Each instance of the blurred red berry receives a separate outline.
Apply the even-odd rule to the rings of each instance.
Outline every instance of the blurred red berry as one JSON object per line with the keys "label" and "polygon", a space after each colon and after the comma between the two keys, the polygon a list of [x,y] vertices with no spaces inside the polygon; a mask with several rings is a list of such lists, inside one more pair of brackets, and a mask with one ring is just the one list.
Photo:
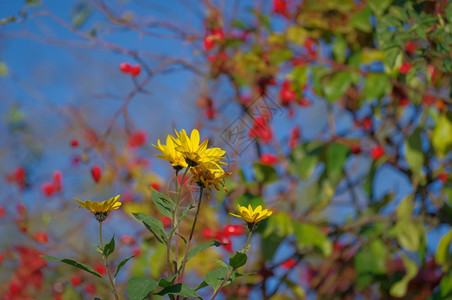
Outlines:
{"label": "blurred red berry", "polygon": [[228,56],[226,52],[222,51],[223,52],[219,52],[218,55],[218,59],[224,61],[228,60],[229,57]]}
{"label": "blurred red berry", "polygon": [[70,280],[72,285],[75,287],[80,285],[82,281],[81,277],[77,275],[73,275],[71,278],[71,280]]}
{"label": "blurred red berry", "polygon": [[132,254],[138,257],[139,256],[140,256],[142,252],[140,248],[136,247],[137,248],[132,249]]}
{"label": "blurred red berry", "polygon": [[438,176],[438,180],[444,184],[447,182],[448,178],[448,173],[444,172],[440,173]]}
{"label": "blurred red berry", "polygon": [[107,271],[106,267],[102,264],[99,263],[94,265],[94,270],[101,274],[102,275],[108,274],[107,273]]}
{"label": "blurred red berry", "polygon": [[412,68],[412,65],[408,63],[404,62],[403,62],[399,69],[399,73],[403,74],[407,74]]}
{"label": "blurred red berry", "polygon": [[52,183],[50,182],[44,182],[41,187],[41,191],[44,195],[49,197],[53,195],[55,193],[55,189]]}
{"label": "blurred red berry", "polygon": [[164,216],[161,218],[161,222],[162,222],[165,229],[170,227],[172,223],[172,222],[171,218],[167,217],[168,216]]}
{"label": "blurred red berry", "polygon": [[133,67],[128,63],[121,63],[119,66],[120,70],[125,73],[129,73],[131,71],[131,67]]}
{"label": "blurred red berry", "polygon": [[361,147],[359,146],[361,145],[352,145],[350,148],[351,152],[354,154],[360,154],[362,151]]}
{"label": "blurred red berry", "polygon": [[436,100],[435,97],[429,94],[423,97],[422,101],[425,106],[429,106],[435,104]]}
{"label": "blurred red berry", "polygon": [[138,76],[141,72],[141,66],[139,65],[134,65],[136,66],[131,66],[130,70],[130,74],[134,77]]}
{"label": "blurred red berry", "polygon": [[361,124],[362,128],[366,131],[371,131],[372,129],[372,121],[371,117],[366,117],[362,120]]}
{"label": "blurred red berry", "polygon": [[19,284],[15,282],[11,282],[9,288],[9,289],[12,294],[16,294],[20,292],[21,290],[21,288]]}
{"label": "blurred red berry", "polygon": [[308,107],[312,105],[312,104],[311,100],[307,99],[309,98],[303,97],[299,99],[296,100],[298,101],[296,101],[298,105],[304,107]]}
{"label": "blurred red berry", "polygon": [[300,135],[300,129],[297,127],[293,127],[291,130],[289,140],[289,147],[292,149],[296,147],[299,143]]}
{"label": "blurred red berry", "polygon": [[71,144],[72,147],[77,147],[79,145],[79,141],[76,139],[72,139]]}
{"label": "blurred red berry", "polygon": [[147,134],[145,131],[141,130],[137,130],[129,136],[128,141],[128,146],[133,148],[141,146],[146,143],[147,138]]}
{"label": "blurred red berry", "polygon": [[222,29],[220,28],[213,28],[211,31],[211,35],[212,35],[214,39],[219,40],[220,40],[220,41],[224,39],[224,33]]}
{"label": "blurred red berry", "polygon": [[207,118],[207,119],[211,120],[214,119],[217,114],[217,113],[216,109],[212,108],[211,109],[210,107],[205,110],[205,114]]}
{"label": "blurred red berry", "polygon": [[204,48],[207,51],[209,51],[214,47],[215,43],[214,37],[211,35],[206,35],[204,38],[203,42]]}
{"label": "blurred red berry", "polygon": [[272,140],[273,136],[271,128],[268,126],[267,121],[263,116],[258,116],[260,117],[255,118],[253,125],[249,132],[249,137],[253,138],[258,137],[265,143],[267,144]]}
{"label": "blurred red berry", "polygon": [[49,240],[47,233],[40,231],[39,231],[34,234],[34,238],[38,243],[42,243],[44,244],[48,242]]}
{"label": "blurred red berry", "polygon": [[297,263],[295,259],[294,258],[290,258],[288,259],[282,263],[281,262],[281,267],[288,269],[290,269],[294,267]]}
{"label": "blurred red berry", "polygon": [[92,294],[96,293],[96,285],[91,283],[86,285],[85,286],[85,292],[88,294]]}
{"label": "blurred red berry", "polygon": [[136,243],[135,238],[131,235],[130,235],[125,234],[120,237],[120,242],[126,245],[132,245]]}
{"label": "blurred red berry", "polygon": [[0,253],[0,263],[1,265],[4,260],[4,255]]}
{"label": "blurred red berry", "polygon": [[399,106],[400,106],[404,107],[409,105],[410,102],[408,98],[404,97],[405,98],[400,98],[399,101]]}
{"label": "blurred red berry", "polygon": [[437,100],[435,103],[435,104],[439,111],[443,111],[447,106],[445,102],[440,100]]}
{"label": "blurred red berry", "polygon": [[265,153],[260,156],[260,161],[262,164],[271,165],[276,164],[278,161],[278,157],[276,155],[269,153]]}
{"label": "blurred red berry", "polygon": [[27,211],[26,206],[22,203],[20,203],[16,205],[16,209],[19,214],[19,215],[24,216],[26,215]]}
{"label": "blurred red berry", "polygon": [[410,53],[414,53],[416,49],[416,46],[414,42],[410,41],[406,43],[405,47],[406,51]]}
{"label": "blurred red berry", "polygon": [[291,88],[291,84],[288,80],[284,81],[280,90],[280,98],[282,103],[286,104],[291,102],[295,100],[297,95],[295,91]]}
{"label": "blurred red berry", "polygon": [[245,234],[245,227],[242,225],[228,224],[230,225],[226,225],[223,229],[223,233],[227,236],[239,236]]}
{"label": "blurred red berry", "polygon": [[5,207],[1,205],[0,206],[0,218],[4,216],[5,214]]}
{"label": "blurred red berry", "polygon": [[97,184],[101,178],[102,174],[100,166],[96,165],[91,169],[91,174],[93,179]]}
{"label": "blurred red berry", "polygon": [[63,297],[61,293],[55,292],[54,295],[54,300],[63,300]]}
{"label": "blurred red berry", "polygon": [[379,145],[378,145],[376,146],[375,146],[371,149],[370,154],[371,157],[376,160],[383,156],[385,153],[385,151],[383,147]]}
{"label": "blurred red berry", "polygon": [[286,0],[273,0],[273,13],[282,15],[286,17],[288,16],[288,6]]}
{"label": "blurred red berry", "polygon": [[18,167],[14,172],[14,177],[16,181],[16,182],[20,183],[25,181],[26,173],[24,168],[22,167]]}
{"label": "blurred red berry", "polygon": [[211,239],[216,237],[216,234],[214,230],[208,227],[207,227],[203,229],[202,232],[203,237],[207,239]]}
{"label": "blurred red berry", "polygon": [[231,252],[233,251],[233,247],[231,239],[229,237],[222,233],[217,233],[216,239],[221,243],[224,244],[222,247],[229,252]]}
{"label": "blurred red berry", "polygon": [[52,177],[52,183],[55,190],[56,191],[58,192],[62,190],[62,175],[61,171],[57,170],[53,172]]}

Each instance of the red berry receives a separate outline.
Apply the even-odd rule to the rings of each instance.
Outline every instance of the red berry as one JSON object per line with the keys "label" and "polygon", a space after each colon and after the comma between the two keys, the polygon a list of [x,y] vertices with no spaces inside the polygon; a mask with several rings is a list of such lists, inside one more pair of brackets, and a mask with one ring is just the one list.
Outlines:
{"label": "red berry", "polygon": [[127,73],[131,72],[131,70],[132,66],[128,63],[121,63],[119,67],[122,72]]}
{"label": "red berry", "polygon": [[441,172],[438,176],[438,180],[444,184],[448,181],[448,173],[444,172],[442,174]]}
{"label": "red berry", "polygon": [[408,42],[407,42],[405,47],[406,51],[410,53],[414,53],[416,49],[416,46],[414,42],[410,41]]}
{"label": "red berry", "polygon": [[135,238],[131,235],[129,235],[125,234],[120,237],[120,242],[126,245],[132,245],[136,243]]}
{"label": "red berry", "polygon": [[294,267],[297,263],[295,259],[294,258],[290,258],[288,259],[282,263],[281,262],[281,267],[288,269],[290,269]]}
{"label": "red berry", "polygon": [[214,119],[217,114],[217,113],[216,109],[212,108],[211,109],[210,107],[205,110],[205,114],[207,118],[207,119],[211,120]]}
{"label": "red berry", "polygon": [[262,164],[271,165],[276,164],[278,161],[278,157],[273,154],[269,153],[265,153],[260,156],[260,161]]}
{"label": "red berry", "polygon": [[372,148],[370,152],[371,157],[376,160],[383,156],[385,153],[385,151],[383,147],[379,145],[377,145]]}
{"label": "red berry", "polygon": [[297,100],[297,104],[300,106],[304,107],[308,107],[312,105],[312,104],[311,100],[307,99],[309,98],[303,97],[302,98]]}
{"label": "red berry", "polygon": [[289,103],[295,100],[297,95],[295,91],[291,89],[291,83],[288,81],[284,81],[284,82],[281,89],[280,90],[280,98],[283,103]]}
{"label": "red berry", "polygon": [[228,56],[226,52],[222,51],[223,52],[219,52],[218,55],[218,59],[223,61],[227,61],[229,57]]}
{"label": "red berry", "polygon": [[49,240],[47,233],[40,231],[39,231],[35,233],[34,238],[38,243],[42,243],[44,244],[48,242]]}
{"label": "red berry", "polygon": [[100,166],[96,165],[91,169],[91,173],[92,177],[97,184],[101,178],[102,174]]}
{"label": "red berry", "polygon": [[14,177],[16,181],[16,182],[20,183],[25,181],[26,173],[24,168],[22,167],[17,167],[14,173]]}
{"label": "red berry", "polygon": [[224,39],[224,34],[222,29],[220,28],[213,28],[211,31],[211,35],[212,35],[214,39],[219,40],[220,40],[220,41]]}
{"label": "red berry", "polygon": [[214,230],[208,227],[207,227],[203,229],[202,232],[203,237],[207,239],[211,239],[216,237],[216,234]]}
{"label": "red berry", "polygon": [[412,65],[408,63],[404,62],[400,67],[399,69],[399,73],[403,74],[407,74],[412,68]]}
{"label": "red berry", "polygon": [[142,252],[140,248],[137,247],[133,249],[132,250],[133,255],[137,256],[137,257],[141,255]]}
{"label": "red berry", "polygon": [[21,290],[21,288],[18,283],[14,282],[11,282],[9,288],[9,289],[12,294],[16,294],[20,292]]}
{"label": "red berry", "polygon": [[0,253],[0,263],[1,265],[4,260],[4,255]]}
{"label": "red berry", "polygon": [[239,236],[244,234],[245,232],[245,228],[243,225],[239,225],[229,224],[230,225],[226,225],[223,229],[223,233],[227,236]]}
{"label": "red berry", "polygon": [[361,124],[362,128],[367,131],[371,131],[372,129],[372,119],[370,117],[366,117],[362,120]]}
{"label": "red berry", "polygon": [[399,106],[400,106],[404,107],[409,105],[410,102],[408,98],[400,98],[399,101]]}
{"label": "red berry", "polygon": [[71,142],[71,146],[73,147],[77,147],[79,145],[79,141],[76,139],[72,139]]}
{"label": "red berry", "polygon": [[5,214],[5,207],[0,205],[0,218],[4,216]]}
{"label": "red berry", "polygon": [[168,216],[164,216],[161,218],[161,222],[163,223],[164,228],[169,228],[171,226],[172,222],[171,218],[167,217]]}
{"label": "red berry", "polygon": [[88,294],[92,294],[96,293],[96,289],[97,290],[95,285],[91,283],[92,284],[87,284],[85,287],[85,292]]}
{"label": "red berry", "polygon": [[233,248],[232,242],[230,238],[224,234],[220,232],[217,232],[216,237],[216,238],[220,243],[225,244],[221,246],[229,252],[232,252]]}
{"label": "red berry", "polygon": [[80,285],[82,281],[81,277],[77,275],[73,275],[71,278],[71,280],[70,280],[72,285],[75,287]]}
{"label": "red berry", "polygon": [[99,263],[94,266],[94,270],[101,274],[102,275],[108,274],[107,273],[106,267],[102,264]]}
{"label": "red berry", "polygon": [[147,138],[147,134],[145,131],[141,130],[137,130],[129,136],[128,141],[128,146],[133,148],[141,146],[146,143]]}
{"label": "red berry", "polygon": [[204,48],[207,51],[209,51],[214,47],[215,41],[212,35],[206,35],[204,38],[203,42]]}
{"label": "red berry", "polygon": [[207,57],[207,58],[210,63],[214,63],[217,59],[217,55],[213,54],[209,54]]}
{"label": "red berry", "polygon": [[52,183],[50,182],[44,182],[41,187],[41,191],[44,195],[49,197],[53,195],[55,193],[55,189]]}
{"label": "red berry", "polygon": [[278,14],[280,14],[287,17],[288,15],[288,9],[286,0],[273,0],[273,13]]}
{"label": "red berry", "polygon": [[21,216],[22,216],[26,215],[27,211],[26,206],[22,203],[20,203],[16,205],[16,209]]}
{"label": "red berry", "polygon": [[350,148],[351,152],[354,154],[360,154],[362,151],[361,147],[359,146],[361,145],[352,145]]}
{"label": "red berry", "polygon": [[429,106],[435,104],[436,100],[435,97],[429,94],[423,97],[422,101],[425,106]]}
{"label": "red berry", "polygon": [[130,74],[134,77],[138,76],[140,74],[141,70],[141,66],[139,65],[134,65],[136,66],[131,66],[130,69]]}

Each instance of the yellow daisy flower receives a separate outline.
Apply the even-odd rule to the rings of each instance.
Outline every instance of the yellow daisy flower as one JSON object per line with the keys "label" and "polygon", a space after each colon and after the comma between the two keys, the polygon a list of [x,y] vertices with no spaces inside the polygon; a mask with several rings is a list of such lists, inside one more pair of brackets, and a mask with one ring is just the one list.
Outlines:
{"label": "yellow daisy flower", "polygon": [[240,213],[240,215],[235,214],[231,213],[229,214],[231,215],[239,218],[250,224],[254,224],[259,222],[267,218],[272,215],[272,211],[267,209],[263,209],[261,205],[257,206],[255,210],[250,206],[252,205],[248,205],[248,209],[246,206],[242,206],[238,204],[237,206]]}
{"label": "yellow daisy flower", "polygon": [[110,212],[115,209],[117,209],[121,206],[121,202],[117,202],[121,195],[117,195],[116,197],[113,197],[105,201],[100,202],[87,200],[85,201],[84,202],[76,198],[74,199],[81,205],[77,208],[84,207],[90,211],[94,214],[96,218],[99,222],[103,222],[107,217]]}
{"label": "yellow daisy flower", "polygon": [[156,155],[156,156],[165,160],[169,161],[176,170],[179,170],[188,166],[183,155],[178,151],[176,150],[176,146],[178,146],[174,143],[174,139],[175,138],[170,135],[168,135],[166,141],[166,145],[162,145],[160,141],[160,138],[157,142],[158,146],[154,145],[153,146],[164,155]]}
{"label": "yellow daisy flower", "polygon": [[219,190],[219,185],[222,185],[224,190],[226,190],[224,183],[224,178],[230,175],[230,172],[224,172],[224,170],[220,168],[218,169],[210,168],[212,169],[206,168],[203,164],[195,167],[189,168],[193,176],[191,180],[197,182],[199,186],[205,187],[208,191],[210,185],[214,186],[216,190],[220,191]]}
{"label": "yellow daisy flower", "polygon": [[226,165],[226,163],[220,161],[224,159],[225,151],[218,147],[212,148],[207,148],[208,144],[208,140],[207,139],[200,144],[200,137],[198,129],[193,129],[189,137],[184,129],[182,129],[179,134],[176,129],[175,131],[177,138],[173,138],[176,145],[177,145],[176,150],[182,153],[187,163],[190,167],[194,167],[203,164],[207,164],[206,167],[209,168],[221,169],[220,165]]}

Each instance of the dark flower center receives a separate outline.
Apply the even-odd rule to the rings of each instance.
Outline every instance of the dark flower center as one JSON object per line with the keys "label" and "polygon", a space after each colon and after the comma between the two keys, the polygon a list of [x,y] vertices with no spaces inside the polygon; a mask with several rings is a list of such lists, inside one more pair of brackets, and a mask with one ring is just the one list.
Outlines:
{"label": "dark flower center", "polygon": [[103,212],[98,212],[94,214],[96,219],[100,222],[102,222],[107,218],[108,214],[109,213]]}

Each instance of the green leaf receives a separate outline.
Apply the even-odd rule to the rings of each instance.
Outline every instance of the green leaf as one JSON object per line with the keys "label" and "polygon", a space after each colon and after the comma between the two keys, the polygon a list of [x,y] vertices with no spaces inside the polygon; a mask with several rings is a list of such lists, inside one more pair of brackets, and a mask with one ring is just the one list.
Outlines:
{"label": "green leaf", "polygon": [[332,75],[328,81],[324,82],[323,89],[325,96],[329,102],[333,102],[341,98],[345,93],[350,86],[352,82],[351,73],[348,71],[339,71]]}
{"label": "green leaf", "polygon": [[[226,277],[230,269],[226,267],[220,267],[211,271],[206,274],[205,282],[210,286],[216,291],[220,286],[223,281]],[[231,278],[229,278],[225,284],[226,285],[232,282]]]}
{"label": "green leaf", "polygon": [[337,35],[336,38],[336,40],[333,46],[333,53],[335,60],[341,63],[344,63],[346,58],[347,44],[347,43],[343,37],[342,35]]}
{"label": "green leaf", "polygon": [[[16,21],[17,18],[15,16],[11,16],[3,19],[0,19],[0,26],[2,26],[2,25]],[[0,64],[2,64],[1,61]]]}
{"label": "green leaf", "polygon": [[304,248],[313,246],[317,250],[326,257],[331,255],[333,247],[331,242],[325,234],[317,227],[313,225],[305,223],[301,223],[293,220],[295,231],[296,240],[300,248]]}
{"label": "green leaf", "polygon": [[391,91],[391,87],[389,78],[385,74],[377,73],[370,73],[366,78],[363,90],[363,95],[365,99],[372,100],[375,98],[379,98],[387,94]]}
{"label": "green leaf", "polygon": [[162,296],[168,294],[174,295],[178,295],[191,298],[200,298],[199,294],[193,290],[191,289],[186,285],[182,283],[177,284],[166,287],[156,294]]}
{"label": "green leaf", "polygon": [[273,232],[267,236],[262,235],[261,249],[261,253],[263,257],[266,261],[271,261],[279,246],[284,239],[286,237],[282,237]]}
{"label": "green leaf", "polygon": [[119,272],[125,265],[129,260],[135,257],[135,255],[133,255],[127,258],[122,260],[118,265],[114,275],[114,278],[116,278],[116,277]]}
{"label": "green leaf", "polygon": [[421,130],[418,128],[410,135],[405,144],[406,150],[406,160],[408,164],[414,175],[418,177],[422,175],[422,170],[424,162],[424,154],[422,150]]}
{"label": "green leaf", "polygon": [[272,166],[260,163],[254,163],[253,166],[254,171],[256,180],[261,183],[265,184],[269,184],[276,181],[279,178],[277,173],[274,167]]}
{"label": "green leaf", "polygon": [[401,48],[399,47],[393,47],[391,48],[386,50],[385,55],[385,66],[388,70],[390,72],[395,68],[399,68],[402,63],[403,57],[403,52]]}
{"label": "green leaf", "polygon": [[372,24],[370,18],[372,14],[372,12],[370,8],[366,7],[365,8],[358,12],[353,15],[350,19],[349,24],[359,30],[365,32],[371,32],[372,30]]}
{"label": "green leaf", "polygon": [[337,143],[333,143],[328,146],[327,151],[326,170],[328,177],[333,184],[334,185],[338,184],[342,178],[343,171],[344,165],[348,157],[350,151],[349,147],[342,144]]}
{"label": "green leaf", "polygon": [[301,179],[306,179],[310,177],[314,171],[319,161],[319,157],[321,146],[312,151],[306,151],[304,147],[301,145],[294,148],[291,153],[289,157],[290,163],[289,170],[292,174],[297,175]]}
{"label": "green leaf", "polygon": [[48,256],[42,255],[40,256],[49,261],[57,261],[68,264],[72,266],[76,267],[92,274],[100,278],[104,278],[101,274],[89,266],[75,260],[64,258],[65,259],[60,259],[52,256]]}
{"label": "green leaf", "polygon": [[173,212],[176,206],[173,200],[167,196],[161,193],[154,189],[152,191],[151,197],[153,201],[156,205],[158,210],[164,215],[170,218],[172,218]]}
{"label": "green leaf", "polygon": [[107,257],[112,253],[113,253],[115,248],[115,244],[114,235],[113,235],[110,241],[104,246],[103,253],[104,256]]}
{"label": "green leaf", "polygon": [[383,14],[387,8],[391,5],[392,1],[393,0],[367,0],[367,3],[368,5],[374,13],[378,16]]}
{"label": "green leaf", "polygon": [[418,268],[416,262],[415,262],[409,258],[404,254],[402,254],[401,257],[405,267],[406,272],[403,278],[399,281],[395,283],[391,286],[390,293],[393,296],[398,298],[402,298],[406,293],[408,285],[411,279],[413,279],[416,275],[418,271]]}
{"label": "green leaf", "polygon": [[194,257],[195,256],[202,251],[213,246],[218,247],[222,245],[223,244],[217,241],[212,241],[200,245],[190,250],[187,255],[187,261]]}
{"label": "green leaf", "polygon": [[229,264],[234,270],[239,268],[246,264],[247,260],[247,257],[245,253],[240,252],[236,252],[234,256],[232,256],[229,260]]}
{"label": "green leaf", "polygon": [[447,271],[449,268],[452,262],[452,257],[449,252],[452,236],[452,228],[447,234],[442,237],[439,243],[435,256],[435,261],[440,265],[443,267],[443,271]]}
{"label": "green leaf", "polygon": [[452,123],[451,121],[452,117],[452,113],[448,112],[447,114],[442,114],[439,119],[433,131],[432,144],[436,151],[438,158],[442,158],[447,155],[451,148],[452,144]]}
{"label": "green leaf", "polygon": [[127,286],[127,292],[129,296],[130,300],[142,300],[151,292],[158,286],[158,282],[148,277],[138,277],[134,276],[129,279]]}
{"label": "green leaf", "polygon": [[157,240],[161,243],[167,244],[167,235],[164,229],[163,225],[161,221],[154,218],[143,213],[132,213],[135,218],[140,221],[142,221],[146,228],[153,233]]}

